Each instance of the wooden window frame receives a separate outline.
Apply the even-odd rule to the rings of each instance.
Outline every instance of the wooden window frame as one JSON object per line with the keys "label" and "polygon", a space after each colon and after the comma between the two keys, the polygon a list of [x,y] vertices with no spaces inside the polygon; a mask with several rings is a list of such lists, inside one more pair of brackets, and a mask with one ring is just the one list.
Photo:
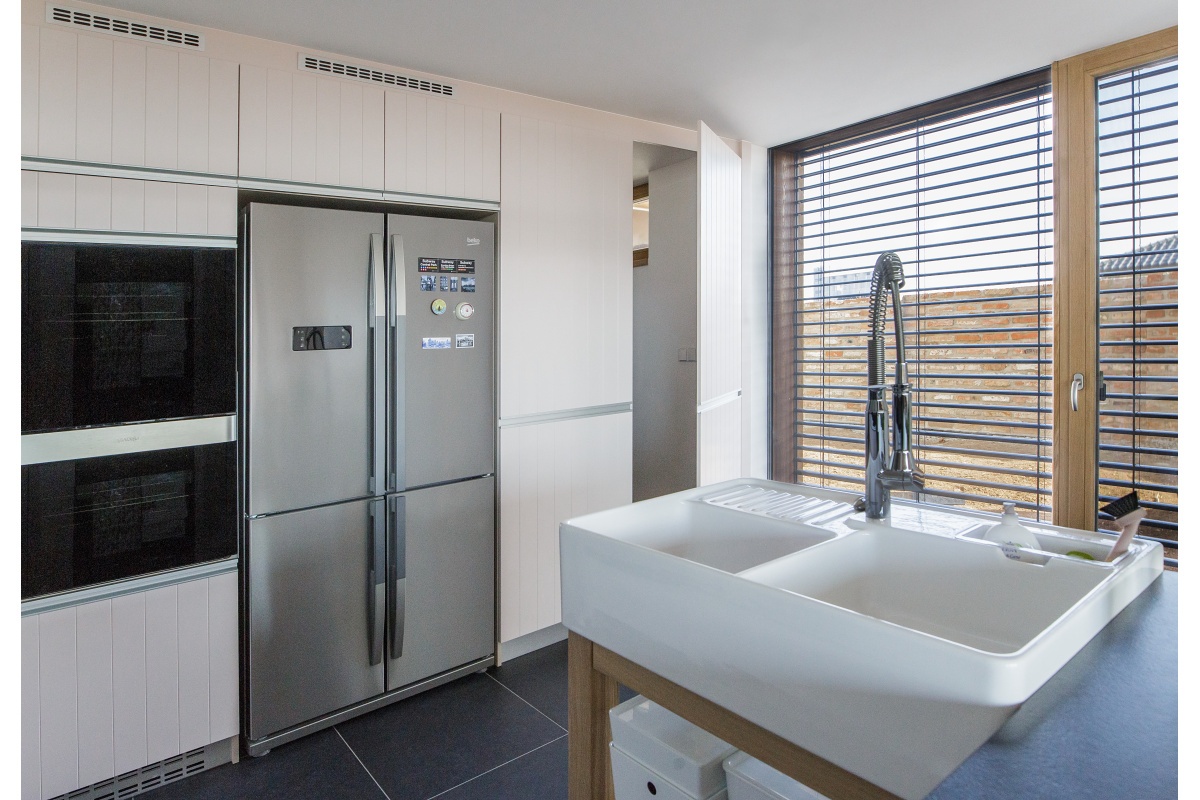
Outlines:
{"label": "wooden window frame", "polygon": [[[1178,27],[1174,27],[1055,62],[1052,66],[1054,213],[1054,259],[1053,444],[1054,466],[1052,481],[1053,521],[1057,525],[1086,530],[1096,530],[1097,488],[1097,380],[1098,360],[1097,257],[1098,218],[1096,82],[1103,76],[1178,55]],[[1073,374],[1084,374],[1084,388],[1079,394],[1078,411],[1072,411],[1069,399]]]}

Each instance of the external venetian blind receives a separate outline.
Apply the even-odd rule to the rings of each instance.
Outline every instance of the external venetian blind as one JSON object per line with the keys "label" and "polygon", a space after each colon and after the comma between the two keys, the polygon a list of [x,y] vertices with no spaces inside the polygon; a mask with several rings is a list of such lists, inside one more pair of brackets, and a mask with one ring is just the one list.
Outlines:
{"label": "external venetian blind", "polygon": [[[904,260],[906,281],[902,294],[911,385],[913,389],[916,454],[928,477],[921,499],[997,511],[1000,500],[1014,500],[1024,515],[1049,520],[1051,489],[1052,175],[1050,85],[1047,70],[854,128],[848,136],[827,135],[777,149],[775,156],[776,349],[790,354],[791,363],[775,367],[776,428],[790,431],[793,481],[859,491],[863,485],[868,309],[871,270],[879,253],[893,249]],[[794,416],[779,424],[779,403],[786,403]],[[894,349],[888,347],[888,381],[892,380]],[[776,449],[775,476],[781,478],[780,455]]]}
{"label": "external venetian blind", "polygon": [[[1135,489],[1148,516],[1139,529],[1142,535],[1163,542],[1168,558],[1177,565],[1178,541],[1178,216],[1178,65],[1176,59],[1103,77],[1097,84],[1098,158],[1098,338],[1100,367],[1107,381],[1107,399],[1098,406],[1098,471],[1102,504]],[[1112,529],[1112,523],[1101,518],[1098,527]]]}

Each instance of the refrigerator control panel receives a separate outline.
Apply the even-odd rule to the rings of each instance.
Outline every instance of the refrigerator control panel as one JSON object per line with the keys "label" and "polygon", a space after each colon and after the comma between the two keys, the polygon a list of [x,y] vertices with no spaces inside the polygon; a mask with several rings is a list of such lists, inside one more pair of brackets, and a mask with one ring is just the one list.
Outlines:
{"label": "refrigerator control panel", "polygon": [[335,325],[333,326],[315,326],[293,327],[292,346],[293,351],[343,350],[352,348],[352,328],[348,325]]}

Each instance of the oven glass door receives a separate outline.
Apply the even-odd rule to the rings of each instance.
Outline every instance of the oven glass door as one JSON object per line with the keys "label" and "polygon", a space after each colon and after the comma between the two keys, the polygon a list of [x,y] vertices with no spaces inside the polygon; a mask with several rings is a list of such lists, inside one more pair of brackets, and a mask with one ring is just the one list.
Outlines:
{"label": "oven glass door", "polygon": [[236,442],[221,443],[22,466],[22,600],[225,558],[237,553]]}
{"label": "oven glass door", "polygon": [[125,423],[233,413],[236,405],[236,251],[231,249],[25,242],[22,246],[22,431],[26,433]]}

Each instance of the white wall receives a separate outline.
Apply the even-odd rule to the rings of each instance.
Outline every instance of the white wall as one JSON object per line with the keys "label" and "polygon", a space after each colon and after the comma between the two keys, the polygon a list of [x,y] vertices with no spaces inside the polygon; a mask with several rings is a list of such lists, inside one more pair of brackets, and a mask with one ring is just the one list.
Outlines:
{"label": "white wall", "polygon": [[635,501],[694,487],[696,471],[696,362],[679,362],[678,349],[696,347],[696,269],[697,213],[696,158],[650,172],[650,264],[633,270],[633,495]]}

